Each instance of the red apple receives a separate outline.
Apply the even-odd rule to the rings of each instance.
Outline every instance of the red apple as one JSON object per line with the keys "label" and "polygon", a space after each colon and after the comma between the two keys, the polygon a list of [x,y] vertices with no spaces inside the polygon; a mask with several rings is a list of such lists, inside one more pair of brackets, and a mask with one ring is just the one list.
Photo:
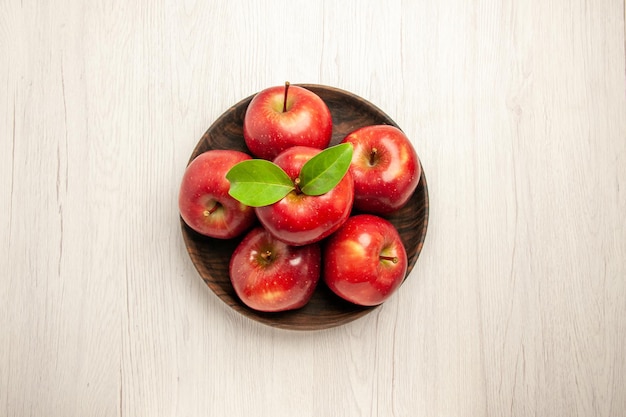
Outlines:
{"label": "red apple", "polygon": [[303,307],[310,299],[320,278],[321,258],[321,250],[318,244],[314,244],[297,247],[288,245],[276,239],[261,227],[256,227],[250,231],[236,248],[230,260],[230,278],[236,293],[244,304],[253,309],[265,312],[274,312],[297,309]]}
{"label": "red apple", "polygon": [[388,214],[404,206],[411,196],[416,188],[421,175],[421,165],[416,152],[413,146],[405,134],[398,128],[388,125],[372,125],[357,129],[346,136],[342,142],[347,143],[352,143],[354,147],[352,162],[350,169],[355,183],[355,195],[354,208],[360,211],[377,214]]}
{"label": "red apple", "polygon": [[378,216],[367,214],[359,214],[349,218],[339,230],[329,237],[324,248],[323,255],[324,262],[323,269],[324,281],[333,292],[343,298],[353,303],[366,306],[378,305],[388,299],[396,290],[404,280],[407,269],[407,255],[399,234],[395,227],[388,221]]}
{"label": "red apple", "polygon": [[256,218],[254,209],[239,202],[228,194],[230,184],[225,175],[235,164],[251,158],[247,153],[231,150],[210,150],[199,155],[188,165],[183,176],[179,194],[179,208],[180,214],[186,224],[198,233],[215,238],[228,239],[239,235],[251,227]]}
{"label": "red apple", "polygon": [[[291,245],[304,245],[319,241],[328,236],[340,227],[349,216],[352,208],[354,196],[354,186],[352,177],[348,171],[335,187],[324,194],[315,196],[307,195],[299,191],[298,187],[274,204],[255,208],[256,215],[263,226],[275,237]],[[284,151],[275,158],[273,162],[285,171],[288,176],[297,184],[302,166],[310,159],[322,151],[314,148],[302,146],[294,146]]]}
{"label": "red apple", "polygon": [[246,145],[252,154],[260,158],[271,160],[284,150],[290,147],[298,145],[304,145],[320,149],[326,148],[330,143],[332,131],[332,120],[330,112],[324,101],[317,95],[311,91],[299,86],[290,86],[288,82],[287,85],[268,88],[256,94],[248,105],[244,118],[243,127],[243,134]]}

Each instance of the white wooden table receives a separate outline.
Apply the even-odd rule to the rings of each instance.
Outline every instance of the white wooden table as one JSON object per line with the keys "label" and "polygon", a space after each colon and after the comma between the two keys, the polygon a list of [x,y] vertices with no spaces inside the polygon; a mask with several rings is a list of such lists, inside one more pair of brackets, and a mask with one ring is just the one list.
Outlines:
{"label": "white wooden table", "polygon": [[[0,8],[0,416],[626,416],[626,107],[624,2],[616,0],[348,1],[50,1],[2,0]],[[336,86],[368,99],[392,117],[412,139],[423,163],[430,190],[430,224],[424,249],[408,281],[386,304],[363,318],[335,329],[311,332],[285,331],[257,323],[228,308],[199,278],[182,242],[177,205],[178,184],[194,145],[216,117],[242,98],[285,81]]]}

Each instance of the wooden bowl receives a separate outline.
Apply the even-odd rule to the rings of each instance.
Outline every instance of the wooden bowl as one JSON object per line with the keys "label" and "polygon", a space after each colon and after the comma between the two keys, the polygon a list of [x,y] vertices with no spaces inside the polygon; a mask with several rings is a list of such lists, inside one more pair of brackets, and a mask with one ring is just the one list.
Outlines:
{"label": "wooden bowl", "polygon": [[[297,310],[277,313],[264,313],[250,309],[240,301],[231,284],[229,276],[229,263],[232,252],[243,237],[227,240],[208,238],[193,231],[181,220],[182,233],[190,257],[199,274],[212,291],[231,308],[250,318],[274,327],[298,330],[315,330],[329,328],[347,323],[367,314],[377,307],[361,307],[343,300],[330,291],[321,279],[310,302],[302,308]],[[331,145],[338,144],[347,134],[356,129],[367,125],[380,124],[397,125],[389,116],[368,101],[343,90],[321,85],[299,84],[320,96],[329,107],[333,121],[333,131]],[[428,224],[429,208],[429,200],[426,179],[423,171],[417,188],[408,203],[401,209],[386,218],[396,226],[401,236],[408,255],[408,266],[406,278],[413,268],[423,246]],[[201,138],[190,157],[189,162],[201,153],[214,149],[234,149],[249,153],[244,141],[242,131],[243,119],[252,95],[231,107],[217,119]]]}

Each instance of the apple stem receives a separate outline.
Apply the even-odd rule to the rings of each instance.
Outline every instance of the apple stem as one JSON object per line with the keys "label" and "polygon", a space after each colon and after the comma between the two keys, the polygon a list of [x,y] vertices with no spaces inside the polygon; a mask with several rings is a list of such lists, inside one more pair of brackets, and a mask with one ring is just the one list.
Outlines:
{"label": "apple stem", "polygon": [[376,157],[378,152],[377,148],[372,148],[370,155],[370,157],[369,161],[370,165],[374,165]]}
{"label": "apple stem", "polygon": [[284,98],[283,109],[283,113],[287,111],[287,105],[288,91],[290,84],[287,80],[285,83]]}
{"label": "apple stem", "polygon": [[219,203],[215,203],[215,205],[211,208],[204,211],[203,214],[206,217],[210,216],[213,213],[220,207],[220,205]]}
{"label": "apple stem", "polygon": [[297,194],[301,194],[302,192],[299,185],[301,181],[299,177],[294,180],[295,193],[296,192]]}
{"label": "apple stem", "polygon": [[399,262],[399,261],[398,257],[386,256],[381,255],[380,258],[380,260],[384,260],[393,262],[395,264]]}
{"label": "apple stem", "polygon": [[261,256],[263,260],[268,261],[270,260],[272,256],[272,252],[269,250],[266,251],[259,256]]}

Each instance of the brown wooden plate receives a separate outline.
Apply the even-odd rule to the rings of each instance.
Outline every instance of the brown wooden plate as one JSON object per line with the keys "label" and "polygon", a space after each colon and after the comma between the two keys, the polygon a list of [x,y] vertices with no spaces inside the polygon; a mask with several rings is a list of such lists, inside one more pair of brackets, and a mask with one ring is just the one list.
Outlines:
{"label": "brown wooden plate", "polygon": [[[250,309],[239,300],[231,284],[229,276],[229,263],[232,252],[243,237],[227,240],[214,239],[203,236],[190,229],[181,219],[182,234],[190,257],[201,277],[209,287],[219,298],[236,311],[250,318],[274,327],[298,330],[313,330],[329,328],[347,323],[365,315],[377,307],[358,306],[343,300],[333,294],[321,279],[310,302],[301,309],[278,313],[264,313]],[[338,144],[347,134],[356,129],[367,125],[382,124],[397,125],[389,116],[369,102],[353,94],[339,89],[321,85],[299,84],[320,96],[329,107],[333,121],[333,132],[331,145]],[[422,175],[417,188],[408,203],[401,209],[386,218],[396,226],[401,236],[408,256],[407,278],[412,270],[422,249],[428,225],[429,209],[429,200],[426,179],[422,168]],[[242,132],[243,120],[247,107],[253,96],[250,96],[231,107],[216,120],[201,138],[190,157],[189,162],[201,153],[214,149],[234,149],[249,153],[244,141]]]}

